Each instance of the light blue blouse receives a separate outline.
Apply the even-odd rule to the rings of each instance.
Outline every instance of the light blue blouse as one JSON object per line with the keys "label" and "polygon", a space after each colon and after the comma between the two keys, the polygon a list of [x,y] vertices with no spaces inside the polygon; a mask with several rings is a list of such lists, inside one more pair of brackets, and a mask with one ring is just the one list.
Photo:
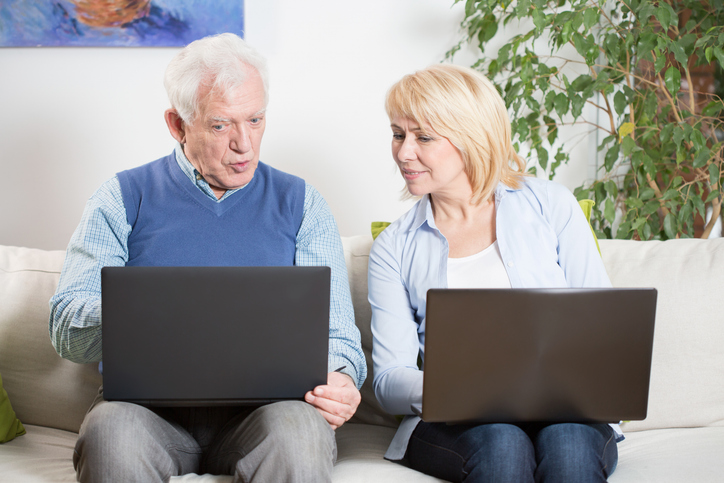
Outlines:
{"label": "light blue blouse", "polygon": [[[425,196],[407,213],[384,230],[376,240],[370,252],[368,281],[372,318],[374,379],[373,386],[377,399],[385,410],[395,415],[406,415],[386,455],[387,459],[398,460],[404,457],[409,438],[420,419],[416,415],[421,412],[423,371],[417,365],[419,354],[424,364],[426,294],[429,288],[447,288],[448,242],[435,225],[429,196]],[[496,218],[496,236],[504,265],[513,288],[594,287],[607,287],[611,285],[586,219],[577,201],[568,189],[554,182],[526,177],[517,190],[500,183],[495,192]]]}

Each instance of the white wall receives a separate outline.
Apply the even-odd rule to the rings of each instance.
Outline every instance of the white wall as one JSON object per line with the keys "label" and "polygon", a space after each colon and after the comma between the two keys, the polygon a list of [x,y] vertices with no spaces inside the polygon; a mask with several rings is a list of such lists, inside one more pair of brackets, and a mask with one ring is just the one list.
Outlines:
{"label": "white wall", "polygon": [[[271,74],[270,104],[261,160],[306,179],[320,191],[332,208],[343,235],[367,234],[371,220],[394,220],[410,206],[398,200],[402,183],[389,153],[390,129],[383,107],[384,91],[403,75],[441,60],[457,38],[463,4],[451,8],[452,0],[369,0],[365,2],[343,2],[336,0],[246,0],[246,39],[268,57]],[[52,249],[64,249],[82,213],[84,203],[100,184],[117,172],[169,154],[174,145],[161,116],[168,105],[161,81],[166,64],[179,49],[163,48],[0,48],[0,244]],[[572,188],[587,176],[586,163],[582,160],[563,170],[557,179]],[[579,149],[585,158],[587,146],[584,141]]]}

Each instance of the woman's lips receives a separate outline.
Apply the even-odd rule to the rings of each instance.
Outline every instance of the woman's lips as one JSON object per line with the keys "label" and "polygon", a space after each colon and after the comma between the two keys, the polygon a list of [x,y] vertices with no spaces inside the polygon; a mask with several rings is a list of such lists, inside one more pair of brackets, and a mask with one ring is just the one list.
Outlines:
{"label": "woman's lips", "polygon": [[407,179],[413,179],[417,178],[423,174],[423,172],[421,171],[414,171],[403,169],[402,172],[404,178]]}

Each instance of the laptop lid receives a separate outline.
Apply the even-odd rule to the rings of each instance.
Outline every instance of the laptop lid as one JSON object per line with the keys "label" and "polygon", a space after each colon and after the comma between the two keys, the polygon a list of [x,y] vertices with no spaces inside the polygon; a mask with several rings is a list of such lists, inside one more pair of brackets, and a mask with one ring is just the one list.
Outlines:
{"label": "laptop lid", "polygon": [[522,422],[526,421],[609,422],[646,419],[657,291],[653,289],[430,289],[427,295],[422,419],[429,422]]}
{"label": "laptop lid", "polygon": [[102,336],[104,397],[108,400],[118,400],[150,405],[176,405],[181,406],[254,404],[272,401],[302,398],[305,393],[320,384],[326,384],[329,328],[330,271],[328,267],[107,267],[102,269]]}

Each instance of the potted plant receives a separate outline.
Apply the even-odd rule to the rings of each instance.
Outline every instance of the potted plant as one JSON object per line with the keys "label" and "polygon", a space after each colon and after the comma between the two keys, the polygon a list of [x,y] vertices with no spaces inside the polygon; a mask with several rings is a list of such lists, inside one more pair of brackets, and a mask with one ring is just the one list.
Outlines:
{"label": "potted plant", "polygon": [[[598,150],[603,161],[595,180],[574,190],[578,198],[591,198],[597,203],[591,220],[599,238],[667,239],[698,236],[707,238],[721,212],[722,197],[723,129],[724,102],[706,82],[724,62],[724,6],[720,0],[554,0],[466,0],[462,40],[446,54],[451,59],[462,47],[473,47],[480,58],[472,65],[497,83],[510,110],[515,142],[538,158],[531,171],[543,169],[551,178],[560,164],[568,162],[568,147],[558,134],[565,125],[587,123],[602,134]],[[494,57],[486,55],[485,48],[495,37],[508,35]],[[596,119],[585,118],[585,105],[595,106]],[[503,27],[516,26],[516,34],[506,34]],[[577,74],[563,66],[578,65]]]}

